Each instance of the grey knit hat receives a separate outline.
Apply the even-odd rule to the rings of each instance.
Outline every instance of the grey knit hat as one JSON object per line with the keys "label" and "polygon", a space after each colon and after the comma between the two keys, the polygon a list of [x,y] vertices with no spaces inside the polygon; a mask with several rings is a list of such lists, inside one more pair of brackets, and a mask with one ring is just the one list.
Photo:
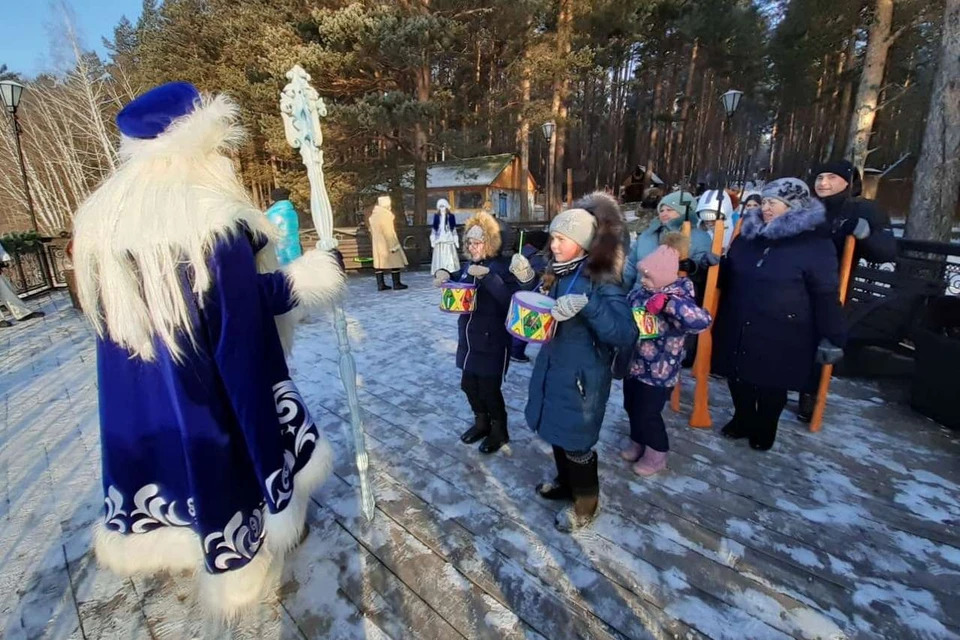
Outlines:
{"label": "grey knit hat", "polygon": [[550,226],[550,233],[559,233],[569,238],[585,250],[591,247],[597,227],[597,221],[595,216],[585,209],[569,209],[557,215],[553,220]]}
{"label": "grey knit hat", "polygon": [[764,186],[761,193],[762,198],[769,199],[776,199],[785,203],[790,209],[797,210],[801,210],[807,208],[810,202],[810,194],[808,186],[801,180],[794,178],[780,178],[769,183]]}
{"label": "grey knit hat", "polygon": [[485,240],[483,230],[480,225],[474,225],[469,228],[465,234],[464,237],[465,242],[470,240],[481,241],[481,242]]}

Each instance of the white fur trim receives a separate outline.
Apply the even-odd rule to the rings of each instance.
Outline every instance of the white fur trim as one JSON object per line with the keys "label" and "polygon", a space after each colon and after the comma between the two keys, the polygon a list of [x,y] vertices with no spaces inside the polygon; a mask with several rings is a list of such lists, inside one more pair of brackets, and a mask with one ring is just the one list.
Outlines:
{"label": "white fur trim", "polygon": [[146,533],[138,534],[123,534],[106,529],[101,522],[94,526],[94,547],[97,559],[102,565],[118,575],[126,577],[137,574],[164,571],[176,572],[186,570],[196,571],[203,568],[203,557],[201,544],[199,539],[192,529],[185,527],[162,527]]}
{"label": "white fur trim", "polygon": [[217,241],[236,232],[242,222],[254,233],[273,240],[278,233],[251,201],[237,178],[232,161],[219,152],[235,144],[239,133],[236,108],[226,97],[207,99],[191,114],[177,120],[166,133],[153,140],[125,141],[122,166],[81,205],[74,219],[74,260],[79,294],[84,311],[101,337],[106,336],[145,361],[154,359],[157,337],[176,358],[182,355],[184,344],[178,344],[178,335],[184,334],[187,341],[193,341],[189,310],[181,284],[179,267],[188,265],[193,277],[193,294],[200,302],[212,284],[207,261]]}
{"label": "white fur trim", "polygon": [[263,545],[249,563],[241,568],[218,574],[211,574],[204,569],[202,551],[199,538],[192,529],[185,527],[162,527],[143,534],[123,534],[107,529],[99,522],[94,529],[95,553],[100,564],[119,576],[127,577],[139,574],[153,574],[165,571],[173,573],[189,570],[198,576],[199,601],[206,613],[220,620],[231,620],[245,608],[263,601],[275,592],[282,569],[282,558]]}
{"label": "white fur trim", "polygon": [[125,160],[133,157],[158,156],[179,156],[198,154],[206,154],[235,149],[242,143],[245,137],[244,131],[239,125],[239,107],[233,100],[224,95],[211,96],[204,94],[192,112],[175,120],[162,134],[153,139],[134,139],[122,135],[119,151],[120,157]]}
{"label": "white fur trim", "polygon": [[267,512],[265,519],[266,538],[264,546],[277,554],[283,554],[296,547],[302,534],[311,494],[329,477],[333,467],[333,456],[331,447],[327,439],[321,434],[309,461],[293,478],[294,491],[290,501],[286,507],[278,513]]}
{"label": "white fur trim", "polygon": [[305,311],[313,311],[330,304],[342,294],[344,287],[344,276],[333,254],[325,251],[311,250],[292,262],[283,269],[290,284],[297,304],[303,307]]}
{"label": "white fur trim", "polygon": [[282,558],[276,557],[264,544],[250,562],[241,568],[219,574],[201,573],[199,580],[199,600],[205,611],[225,621],[233,620],[247,607],[261,603],[276,593],[282,571]]}

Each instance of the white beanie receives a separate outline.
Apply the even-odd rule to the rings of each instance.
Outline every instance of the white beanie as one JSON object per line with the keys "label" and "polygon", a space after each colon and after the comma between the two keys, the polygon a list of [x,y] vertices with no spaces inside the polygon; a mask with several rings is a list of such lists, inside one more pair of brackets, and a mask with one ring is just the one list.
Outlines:
{"label": "white beanie", "polygon": [[569,209],[557,215],[553,220],[550,226],[550,233],[558,233],[567,237],[586,250],[591,246],[597,227],[597,221],[594,215],[584,209]]}

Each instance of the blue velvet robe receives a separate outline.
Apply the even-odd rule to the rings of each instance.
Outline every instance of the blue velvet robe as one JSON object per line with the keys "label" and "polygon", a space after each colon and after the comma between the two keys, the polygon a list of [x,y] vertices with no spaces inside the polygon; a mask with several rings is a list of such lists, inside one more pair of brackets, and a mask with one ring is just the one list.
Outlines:
{"label": "blue velvet robe", "polygon": [[212,285],[201,303],[188,287],[189,272],[181,275],[190,310],[196,345],[184,337],[182,359],[178,360],[156,339],[157,358],[147,363],[106,338],[97,343],[103,477],[106,508],[106,529],[130,536],[165,527],[191,527],[202,543],[206,569],[213,574],[240,568],[252,560],[264,542],[266,512],[279,513],[291,502],[295,475],[309,460],[321,436],[288,372],[274,317],[294,307],[289,283],[283,273],[257,274],[254,245],[248,234],[237,232],[217,243],[209,260]]}

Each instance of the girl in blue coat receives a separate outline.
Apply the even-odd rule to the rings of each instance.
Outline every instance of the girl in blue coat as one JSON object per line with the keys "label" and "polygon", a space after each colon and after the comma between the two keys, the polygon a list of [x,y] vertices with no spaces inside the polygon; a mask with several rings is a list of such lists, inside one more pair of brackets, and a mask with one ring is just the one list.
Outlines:
{"label": "girl in blue coat", "polygon": [[528,425],[553,447],[557,473],[554,481],[538,484],[537,491],[544,498],[554,500],[572,500],[573,504],[557,513],[556,526],[560,531],[571,531],[588,525],[595,519],[599,505],[599,486],[596,452],[592,450],[598,440],[612,381],[611,365],[617,350],[634,348],[638,332],[621,286],[623,254],[622,239],[623,219],[615,200],[603,193],[595,193],[576,203],[575,207],[556,216],[550,226],[553,259],[542,279],[540,290],[557,300],[552,313],[558,322],[554,337],[541,348],[530,382],[529,397],[525,412]]}
{"label": "girl in blue coat", "polygon": [[781,178],[764,186],[761,210],[745,210],[740,234],[733,242],[721,268],[719,284],[722,290],[716,323],[713,371],[728,378],[735,414],[722,432],[728,438],[748,438],[752,449],[767,450],[774,444],[779,420],[789,390],[803,390],[815,364],[833,364],[841,358],[847,332],[838,297],[838,258],[832,240],[816,232],[825,219],[824,206],[809,194],[806,184],[794,178]]}
{"label": "girl in blue coat", "polygon": [[483,440],[479,448],[482,453],[494,453],[509,441],[506,409],[501,387],[507,371],[512,337],[506,330],[505,322],[512,296],[522,284],[510,269],[522,274],[522,281],[532,283],[534,274],[529,269],[529,263],[518,268],[501,255],[501,235],[497,220],[481,211],[467,221],[464,232],[465,255],[470,260],[454,274],[442,269],[437,271],[433,284],[438,287],[451,279],[477,285],[476,306],[472,313],[460,315],[458,326],[459,337],[456,364],[462,371],[461,387],[467,397],[475,416],[474,423],[461,437],[462,443],[471,444]]}

